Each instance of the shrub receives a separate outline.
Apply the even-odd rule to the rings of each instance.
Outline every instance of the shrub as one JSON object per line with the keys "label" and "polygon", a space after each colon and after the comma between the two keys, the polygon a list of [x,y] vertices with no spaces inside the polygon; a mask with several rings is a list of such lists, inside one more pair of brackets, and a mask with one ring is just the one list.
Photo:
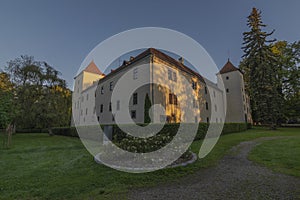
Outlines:
{"label": "shrub", "polygon": [[46,129],[38,129],[34,128],[36,129],[16,129],[16,133],[48,133],[48,130]]}
{"label": "shrub", "polygon": [[71,137],[79,137],[77,131],[75,127],[55,127],[51,129],[53,130],[52,131],[54,135],[70,136]]}

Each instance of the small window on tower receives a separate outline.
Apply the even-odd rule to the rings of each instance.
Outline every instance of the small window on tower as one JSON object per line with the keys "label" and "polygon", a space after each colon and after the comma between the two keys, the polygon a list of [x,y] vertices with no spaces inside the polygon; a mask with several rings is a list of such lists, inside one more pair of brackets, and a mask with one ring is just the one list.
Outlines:
{"label": "small window on tower", "polygon": [[226,76],[226,80],[230,79],[228,78],[230,77]]}
{"label": "small window on tower", "polygon": [[138,95],[139,94],[135,93],[133,95],[133,105],[139,104],[138,103]]}

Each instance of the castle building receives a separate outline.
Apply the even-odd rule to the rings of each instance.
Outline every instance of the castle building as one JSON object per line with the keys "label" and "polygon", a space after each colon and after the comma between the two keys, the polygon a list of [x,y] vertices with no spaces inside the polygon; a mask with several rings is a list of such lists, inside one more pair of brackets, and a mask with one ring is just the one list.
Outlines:
{"label": "castle building", "polygon": [[[185,114],[183,109],[185,101],[190,101],[192,108],[192,113],[188,114],[193,117],[192,122],[221,123],[219,122],[245,123],[243,122],[252,123],[249,98],[245,91],[243,73],[228,60],[228,61],[217,75],[217,83],[211,82],[184,64],[184,60],[181,58],[177,60],[159,50],[150,48],[135,57],[131,57],[129,61],[124,61],[121,66],[106,75],[101,72],[93,61],[80,73],[75,77],[75,81],[73,97],[73,123],[76,122],[76,125],[88,125],[97,122],[101,124],[115,124],[114,114],[111,107],[115,106],[116,110],[120,110],[127,106],[132,120],[137,123],[144,123],[145,98],[148,95],[152,105],[156,104],[160,104],[165,110],[163,114],[153,110],[152,115],[152,119],[154,123],[160,123],[166,121],[169,123],[175,123],[188,121],[192,120],[185,118]],[[112,92],[116,83],[125,73],[131,73],[131,81],[146,80],[150,83],[152,82],[157,84],[147,84],[135,90],[131,97],[128,105],[122,98],[111,101]],[[185,96],[186,87],[192,87],[192,96]],[[221,91],[221,81],[223,81],[225,91]],[[224,114],[225,108],[227,104],[226,117]]]}

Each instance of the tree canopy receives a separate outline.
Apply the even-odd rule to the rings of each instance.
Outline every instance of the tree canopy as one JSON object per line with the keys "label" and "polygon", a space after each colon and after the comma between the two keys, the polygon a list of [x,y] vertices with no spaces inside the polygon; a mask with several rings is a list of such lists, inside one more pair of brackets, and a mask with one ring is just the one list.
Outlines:
{"label": "tree canopy", "polygon": [[64,126],[69,125],[71,114],[71,92],[67,87],[66,82],[60,77],[60,73],[48,64],[44,62],[35,61],[32,56],[22,56],[20,57],[8,62],[8,65],[5,69],[6,73],[9,74],[12,83],[14,87],[16,98],[15,102],[18,106],[18,112],[16,119],[17,126],[23,128],[50,128],[54,126]]}

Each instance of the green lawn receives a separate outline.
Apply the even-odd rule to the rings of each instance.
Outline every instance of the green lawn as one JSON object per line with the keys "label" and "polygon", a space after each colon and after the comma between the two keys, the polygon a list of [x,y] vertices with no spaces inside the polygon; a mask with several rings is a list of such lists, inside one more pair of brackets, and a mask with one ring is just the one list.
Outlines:
{"label": "green lawn", "polygon": [[265,141],[252,150],[249,155],[249,159],[257,162],[275,171],[291,175],[300,177],[300,136],[284,139],[278,139],[269,141]]}
{"label": "green lawn", "polygon": [[[126,192],[134,187],[152,186],[165,181],[176,181],[180,177],[190,174],[204,167],[208,167],[216,164],[219,159],[226,154],[231,147],[243,141],[254,139],[259,137],[274,136],[300,136],[300,129],[292,128],[280,129],[276,131],[272,131],[259,128],[255,128],[245,132],[226,135],[222,136],[212,152],[206,157],[189,166],[161,170],[154,172],[142,174],[133,174],[117,171],[95,163],[92,156],[85,149],[79,139],[60,136],[55,136],[51,137],[45,134],[21,134],[13,136],[13,145],[11,149],[0,149],[0,199],[101,199],[118,199],[126,197]],[[198,153],[202,141],[197,141],[192,144],[192,151]]]}

